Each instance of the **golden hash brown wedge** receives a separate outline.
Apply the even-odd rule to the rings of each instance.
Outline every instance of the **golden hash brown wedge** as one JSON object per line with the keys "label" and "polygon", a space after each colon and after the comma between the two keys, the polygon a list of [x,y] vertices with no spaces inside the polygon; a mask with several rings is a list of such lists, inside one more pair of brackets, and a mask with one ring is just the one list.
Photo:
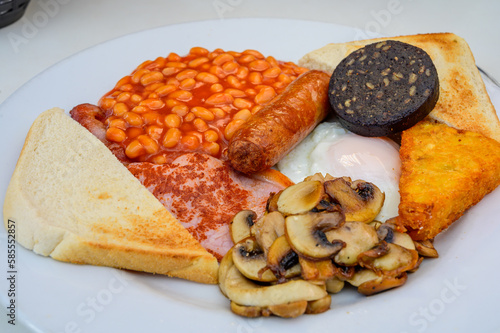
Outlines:
{"label": "golden hash brown wedge", "polygon": [[438,124],[424,121],[403,132],[400,153],[402,164],[402,172],[400,182],[401,201],[399,207],[398,223],[407,229],[414,240],[432,239],[439,233],[460,217],[469,208],[477,203],[487,194],[495,189],[500,183],[500,143],[475,132],[457,130],[443,124]]}

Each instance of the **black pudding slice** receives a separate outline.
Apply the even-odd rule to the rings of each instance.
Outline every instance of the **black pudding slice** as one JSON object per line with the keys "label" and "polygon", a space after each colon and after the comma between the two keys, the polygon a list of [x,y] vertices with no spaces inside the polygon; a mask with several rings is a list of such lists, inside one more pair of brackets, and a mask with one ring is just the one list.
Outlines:
{"label": "black pudding slice", "polygon": [[387,136],[398,133],[414,125],[432,111],[439,97],[439,82],[437,72],[431,59],[425,51],[412,45],[396,41],[388,40],[368,45],[352,53],[340,62],[331,76],[329,87],[329,97],[331,105],[341,124],[350,131],[363,136]]}

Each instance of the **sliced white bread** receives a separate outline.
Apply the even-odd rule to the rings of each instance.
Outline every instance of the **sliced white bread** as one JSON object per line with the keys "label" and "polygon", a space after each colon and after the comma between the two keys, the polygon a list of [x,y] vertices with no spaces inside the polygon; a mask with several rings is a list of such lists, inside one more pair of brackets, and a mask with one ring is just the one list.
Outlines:
{"label": "sliced white bread", "polygon": [[16,239],[21,245],[39,254],[70,263],[98,265],[167,275],[204,283],[217,283],[218,263],[165,208],[115,157],[106,146],[87,130],[57,107],[44,112],[35,120],[28,134],[7,191],[3,209],[4,224],[7,225],[9,219],[16,222]]}
{"label": "sliced white bread", "polygon": [[428,117],[432,120],[444,123],[454,128],[478,132],[500,142],[500,122],[494,107],[491,102],[469,46],[464,39],[452,33],[433,33],[385,38],[380,38],[342,43],[332,43],[304,55],[299,61],[299,65],[311,69],[318,69],[332,73],[341,60],[354,51],[368,44],[389,39],[404,42],[418,47],[427,52],[433,61],[438,73],[440,85],[440,95],[436,105]]}

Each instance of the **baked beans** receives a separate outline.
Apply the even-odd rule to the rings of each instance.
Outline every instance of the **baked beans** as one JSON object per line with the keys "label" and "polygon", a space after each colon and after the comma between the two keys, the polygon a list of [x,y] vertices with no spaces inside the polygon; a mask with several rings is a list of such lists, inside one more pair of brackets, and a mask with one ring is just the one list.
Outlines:
{"label": "baked beans", "polygon": [[120,79],[112,90],[100,99],[99,106],[106,112],[107,139],[123,146],[126,156],[133,161],[147,161],[160,164],[168,161],[168,154],[180,151],[194,151],[206,153],[216,157],[221,157],[231,137],[250,117],[271,101],[279,94],[299,75],[308,70],[291,62],[279,61],[270,56],[266,57],[256,50],[246,50],[241,52],[218,50],[210,51],[201,47],[193,47],[187,55],[182,57],[174,53],[152,60],[145,61],[129,75]]}

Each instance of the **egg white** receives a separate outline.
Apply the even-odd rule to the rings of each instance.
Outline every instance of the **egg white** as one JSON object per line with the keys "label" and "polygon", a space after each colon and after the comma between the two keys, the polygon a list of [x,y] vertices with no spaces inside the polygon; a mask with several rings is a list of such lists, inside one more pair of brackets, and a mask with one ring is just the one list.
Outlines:
{"label": "egg white", "polygon": [[338,122],[325,122],[318,125],[314,131],[277,164],[277,168],[294,182],[300,182],[305,178],[316,173],[329,174],[335,177],[347,176],[354,180],[361,179],[375,184],[385,195],[384,205],[376,220],[383,221],[398,215],[398,207],[400,199],[399,190],[399,183],[401,162],[399,156],[398,145],[392,141],[386,138],[363,137],[352,133],[342,127]]}

